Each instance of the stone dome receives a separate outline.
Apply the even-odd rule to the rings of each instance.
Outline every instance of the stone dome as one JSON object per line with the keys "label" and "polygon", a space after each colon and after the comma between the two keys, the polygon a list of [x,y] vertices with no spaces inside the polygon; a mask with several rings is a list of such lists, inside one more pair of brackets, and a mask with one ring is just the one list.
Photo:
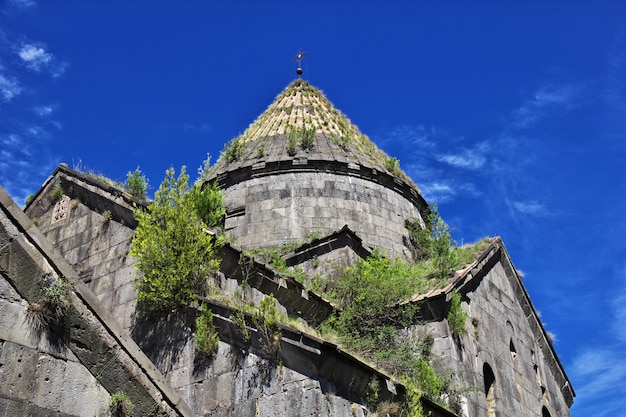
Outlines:
{"label": "stone dome", "polygon": [[290,84],[242,134],[227,143],[218,160],[206,177],[206,181],[217,180],[223,191],[227,209],[226,230],[236,243],[244,248],[276,247],[286,243],[305,240],[308,235],[314,234],[320,236],[331,234],[346,225],[361,237],[367,246],[383,248],[390,255],[407,257],[405,219],[422,219],[428,212],[428,206],[412,181],[400,170],[397,159],[388,156],[380,150],[325,97],[322,92],[299,78]]}

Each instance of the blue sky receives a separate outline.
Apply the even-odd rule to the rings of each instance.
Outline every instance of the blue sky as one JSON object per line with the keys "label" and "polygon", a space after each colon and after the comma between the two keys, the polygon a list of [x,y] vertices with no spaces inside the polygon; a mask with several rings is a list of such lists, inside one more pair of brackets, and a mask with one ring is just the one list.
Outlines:
{"label": "blue sky", "polygon": [[429,202],[436,202],[459,243],[501,235],[548,330],[556,335],[555,346],[577,393],[572,416],[626,416],[626,216],[626,2],[489,1],[339,2],[64,1],[6,0],[0,2],[0,183],[20,205],[61,163],[89,169],[119,181],[138,165],[156,189],[168,167],[186,165],[193,173],[210,152],[215,162],[225,142],[241,133],[295,77],[293,57],[300,47],[310,52],[303,64],[306,79],[317,87],[385,152],[400,159],[401,167],[411,176]]}

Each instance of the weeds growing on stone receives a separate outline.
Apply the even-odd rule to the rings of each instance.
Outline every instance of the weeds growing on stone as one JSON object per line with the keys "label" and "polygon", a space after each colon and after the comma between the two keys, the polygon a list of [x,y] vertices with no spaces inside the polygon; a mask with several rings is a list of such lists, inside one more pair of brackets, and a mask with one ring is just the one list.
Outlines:
{"label": "weeds growing on stone", "polygon": [[125,392],[121,391],[117,391],[111,395],[109,402],[110,407],[112,415],[116,417],[125,417],[131,415],[134,407],[132,402],[129,397]]}

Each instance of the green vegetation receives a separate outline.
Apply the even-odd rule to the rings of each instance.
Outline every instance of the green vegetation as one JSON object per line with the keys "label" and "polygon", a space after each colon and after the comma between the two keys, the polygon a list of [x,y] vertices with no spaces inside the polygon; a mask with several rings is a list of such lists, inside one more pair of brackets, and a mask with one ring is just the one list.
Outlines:
{"label": "green vegetation", "polygon": [[315,135],[316,129],[313,127],[308,128],[305,126],[300,132],[300,145],[301,149],[307,151],[312,149],[314,145],[315,139]]}
{"label": "green vegetation", "polygon": [[288,155],[293,156],[295,156],[297,152],[298,136],[298,134],[296,130],[291,130],[288,135],[287,140],[287,149]]}
{"label": "green vegetation", "polygon": [[259,159],[260,158],[265,156],[265,139],[263,139],[263,140],[258,146],[256,155]]}
{"label": "green vegetation", "polygon": [[110,407],[112,415],[118,417],[125,417],[131,415],[134,407],[132,402],[126,393],[122,391],[117,391],[111,395],[109,402]]}
{"label": "green vegetation", "polygon": [[396,174],[396,175],[400,173],[400,168],[399,161],[397,158],[393,157],[388,157],[385,161],[385,166],[391,173]]}
{"label": "green vegetation", "polygon": [[431,209],[431,213],[429,217],[429,221],[432,240],[432,257],[434,266],[438,273],[439,277],[445,277],[454,272],[454,269],[458,262],[458,258],[456,248],[456,243],[451,237],[448,226],[439,215],[437,205],[433,205]]}
{"label": "green vegetation", "polygon": [[339,146],[342,150],[346,151],[348,150],[349,140],[346,136],[343,136],[339,137],[334,137],[333,136],[332,141]]}
{"label": "green vegetation", "polygon": [[278,349],[280,340],[280,329],[278,328],[279,316],[276,300],[272,295],[264,297],[261,301],[259,307],[253,312],[252,321],[259,331],[261,346],[269,353],[276,353]]}
{"label": "green vegetation", "polygon": [[112,212],[109,210],[105,210],[102,214],[102,220],[103,224],[108,225],[112,219]]}
{"label": "green vegetation", "polygon": [[56,184],[52,189],[51,192],[51,196],[54,201],[60,200],[64,195],[64,191],[61,185],[60,184]]}
{"label": "green vegetation", "polygon": [[231,139],[228,143],[226,143],[221,153],[220,158],[225,158],[226,162],[230,163],[238,160],[242,157],[245,150],[245,146],[244,142],[240,137]]}
{"label": "green vegetation", "polygon": [[72,283],[67,277],[62,276],[57,279],[54,279],[43,291],[43,308],[39,309],[43,312],[43,321],[47,323],[58,322],[65,316],[71,304],[70,294],[72,289]]}
{"label": "green vegetation", "polygon": [[[222,207],[214,202],[222,201],[217,188],[207,187],[203,190],[190,190],[188,183],[189,178],[183,166],[177,179],[173,168],[168,169],[165,178],[155,196],[155,201],[146,209],[137,210],[134,215],[138,222],[130,252],[131,256],[138,258],[137,266],[142,275],[134,279],[134,284],[138,292],[138,302],[142,314],[153,315],[162,312],[173,312],[198,300],[198,296],[207,294],[212,288],[210,274],[217,272],[220,263],[216,253],[222,242],[222,237],[214,238],[204,230],[209,226],[204,219],[209,222],[222,215]],[[214,209],[219,213],[202,211],[198,207]],[[199,182],[193,187],[200,187]]]}
{"label": "green vegetation", "polygon": [[[459,251],[449,232],[449,227],[442,219],[439,214],[437,205],[433,205],[424,228],[418,220],[405,220],[405,226],[409,232],[411,241],[413,248],[413,254],[416,261],[426,261],[431,263],[437,277],[442,279],[450,276],[459,265]],[[467,259],[467,254],[464,255],[463,259]]]}
{"label": "green vegetation", "polygon": [[461,297],[458,292],[454,292],[452,295],[449,312],[448,311],[447,319],[450,327],[454,335],[459,336],[465,333],[466,329],[466,314],[465,310],[461,307]]}
{"label": "green vegetation", "polygon": [[196,319],[196,332],[195,336],[196,348],[198,351],[206,356],[212,356],[217,350],[219,342],[219,334],[213,322],[213,317],[212,312],[209,308],[208,305],[203,303],[201,307],[201,314]]}
{"label": "green vegetation", "polygon": [[141,199],[145,199],[147,195],[147,190],[148,182],[145,176],[141,174],[139,167],[137,167],[135,171],[127,173],[127,177],[125,183],[123,184],[124,190],[133,196]]}
{"label": "green vegetation", "polygon": [[196,213],[204,223],[206,226],[213,227],[218,225],[221,221],[226,212],[223,196],[218,186],[216,181],[203,187],[198,181],[189,191],[187,197]]}

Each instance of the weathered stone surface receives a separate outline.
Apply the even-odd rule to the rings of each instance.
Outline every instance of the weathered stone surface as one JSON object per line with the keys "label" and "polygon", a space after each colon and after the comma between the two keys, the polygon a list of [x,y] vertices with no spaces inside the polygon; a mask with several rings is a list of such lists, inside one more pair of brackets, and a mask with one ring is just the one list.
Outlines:
{"label": "weathered stone surface", "polygon": [[[241,328],[234,324],[233,309],[220,303],[210,302],[221,340],[216,354],[208,359],[195,352],[195,306],[180,316],[149,323],[136,316],[136,294],[132,287],[136,261],[127,256],[135,225],[133,210],[145,204],[120,191],[61,166],[27,208],[31,223],[1,191],[0,198],[4,224],[0,229],[0,271],[8,281],[0,285],[0,383],[0,415],[96,415],[106,408],[108,393],[123,389],[136,403],[135,415],[260,416],[366,416],[368,412],[364,399],[371,378],[381,380],[381,398],[401,399],[406,389],[334,345],[283,326],[277,349],[263,343],[262,332],[245,316],[250,339],[243,339]],[[221,159],[207,180],[216,180],[226,193],[226,230],[242,248],[276,247],[286,243],[309,241],[285,258],[289,266],[298,265],[311,274],[332,275],[338,265],[347,265],[369,255],[374,246],[385,249],[390,256],[410,257],[404,219],[421,219],[429,210],[416,188],[401,172],[388,167],[386,156],[326,102],[316,102],[319,91],[297,82],[274,110],[265,113],[241,136],[247,147],[242,156],[230,161]],[[500,241],[474,265],[471,273],[455,278],[448,286],[415,297],[425,302],[420,317],[428,322],[413,326],[407,333],[433,336],[434,366],[453,372],[470,388],[483,387],[483,364],[493,368],[497,416],[540,416],[543,405],[554,415],[568,416],[574,393]],[[239,250],[227,245],[220,253],[223,261],[217,283],[223,295],[244,293],[247,302],[257,304],[270,293],[279,301],[279,312],[297,315],[310,323],[319,323],[334,311],[330,304],[297,282],[253,261],[245,272],[242,268]],[[61,275],[78,279],[70,312],[55,332],[33,333],[25,310],[29,303],[41,299],[41,280]],[[456,288],[464,295],[463,307],[469,314],[467,335],[452,335],[445,319],[452,289]],[[285,152],[290,126],[301,129],[310,121],[315,128],[314,143],[310,149],[297,149],[295,157]],[[461,416],[491,416],[484,391],[470,389],[461,400]],[[430,416],[439,417],[452,414],[426,398],[422,400]],[[73,397],[96,397],[95,405],[71,404]],[[66,194],[59,200],[53,198],[49,190],[59,183]],[[319,104],[328,118],[312,117]],[[28,364],[29,377],[25,378],[20,364]],[[348,143],[336,135],[349,134]],[[25,390],[35,399],[26,400]]]}
{"label": "weathered stone surface", "polygon": [[[230,210],[245,205],[245,214],[227,218],[226,228],[237,244],[245,248],[272,247],[306,239],[307,234],[317,233],[321,236],[329,235],[346,225],[363,239],[366,246],[383,248],[391,255],[410,257],[406,244],[408,233],[404,225],[404,219],[421,219],[421,213],[414,203],[395,191],[370,180],[325,172],[312,172],[290,173],[276,172],[271,181],[264,177],[258,178],[254,177],[233,185],[225,191],[225,203]],[[270,186],[274,187],[274,180],[284,184],[283,190],[269,190]],[[312,194],[316,198],[308,198]]]}
{"label": "weathered stone surface", "polygon": [[555,357],[553,351],[543,342],[545,335],[543,330],[528,324],[536,318],[536,314],[528,314],[523,307],[532,309],[523,295],[516,293],[520,287],[519,278],[508,266],[508,256],[503,252],[494,252],[490,266],[486,273],[467,281],[466,287],[461,286],[459,290],[463,295],[463,307],[468,313],[466,327],[468,332],[459,338],[452,336],[445,319],[415,326],[411,329],[418,334],[430,334],[433,338],[432,355],[444,359],[445,367],[455,373],[466,386],[480,388],[465,394],[467,400],[463,407],[467,416],[487,416],[486,395],[484,391],[483,366],[488,363],[495,375],[495,404],[500,416],[541,415],[541,407],[546,406],[552,415],[569,416],[568,397],[563,395],[557,379],[565,380],[561,370],[554,366]]}

